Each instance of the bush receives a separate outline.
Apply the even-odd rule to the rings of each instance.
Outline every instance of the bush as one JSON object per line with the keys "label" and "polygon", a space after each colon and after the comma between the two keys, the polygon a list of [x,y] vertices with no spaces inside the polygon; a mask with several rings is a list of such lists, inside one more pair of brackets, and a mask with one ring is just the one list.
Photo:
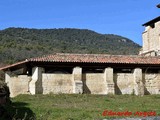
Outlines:
{"label": "bush", "polygon": [[0,81],[4,81],[4,72],[2,71],[0,71]]}
{"label": "bush", "polygon": [[9,120],[11,120],[10,114],[9,116],[7,109],[6,111],[6,108],[9,104],[10,107],[10,103],[11,103],[9,95],[10,95],[9,89],[6,83],[2,81],[0,81],[0,119]]}
{"label": "bush", "polygon": [[10,94],[9,89],[6,83],[2,81],[0,81],[0,93],[5,93],[6,95],[6,102],[10,102],[8,103],[12,102],[10,100]]}

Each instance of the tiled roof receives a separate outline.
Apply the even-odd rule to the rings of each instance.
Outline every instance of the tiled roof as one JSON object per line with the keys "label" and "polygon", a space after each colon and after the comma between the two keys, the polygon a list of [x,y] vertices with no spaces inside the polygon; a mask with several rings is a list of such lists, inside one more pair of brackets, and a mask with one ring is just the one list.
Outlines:
{"label": "tiled roof", "polygon": [[2,70],[17,66],[23,64],[31,62],[69,62],[74,63],[72,62],[83,63],[105,63],[122,64],[153,64],[160,65],[160,57],[149,57],[133,55],[116,55],[98,54],[76,54],[62,53],[58,53],[56,54],[48,55],[40,57],[27,59],[24,61],[20,62],[0,68],[0,70]]}
{"label": "tiled roof", "polygon": [[56,53],[58,54],[54,54],[46,56],[45,56],[34,58],[28,59],[28,61],[41,62],[74,62],[91,63],[114,63],[131,64],[160,64],[160,57],[149,57],[133,55],[129,56],[130,55],[115,55],[99,54],[74,54],[60,53]]}
{"label": "tiled roof", "polygon": [[1,67],[0,70],[2,70],[6,69],[20,65],[24,64],[28,62],[27,60],[19,62],[18,62],[14,64],[9,65],[4,67]]}

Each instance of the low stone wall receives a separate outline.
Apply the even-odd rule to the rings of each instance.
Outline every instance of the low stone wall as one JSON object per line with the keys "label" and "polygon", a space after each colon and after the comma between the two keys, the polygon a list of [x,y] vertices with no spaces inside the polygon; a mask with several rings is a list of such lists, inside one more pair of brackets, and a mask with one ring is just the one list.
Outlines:
{"label": "low stone wall", "polygon": [[62,73],[59,74],[55,73],[43,73],[46,71],[42,68],[38,67],[34,67],[33,69],[32,76],[23,75],[13,76],[10,71],[6,73],[6,82],[8,85],[10,90],[11,96],[12,97],[13,97],[20,94],[43,94],[56,93],[54,94],[61,93],[68,93],[66,94],[73,93],[80,94],[84,93],[89,94],[130,94],[134,93],[136,95],[153,94],[160,94],[160,74],[158,73],[148,73],[142,74],[142,69],[138,68],[134,69],[135,70],[131,73],[115,73],[113,72],[113,68],[106,68],[103,73],[82,73],[82,68],[78,67],[74,67],[72,74],[68,74]]}
{"label": "low stone wall", "polygon": [[42,76],[42,84],[43,94],[54,93],[73,93],[73,89],[74,83],[72,79],[72,74],[49,74],[43,73]]}
{"label": "low stone wall", "polygon": [[143,78],[145,81],[144,80],[145,86],[145,94],[160,94],[160,74],[156,73],[157,74],[149,73],[151,74],[147,73],[145,74],[143,74]]}
{"label": "low stone wall", "polygon": [[86,73],[85,75],[84,73],[82,77],[83,81],[82,79],[83,83],[83,91],[84,93],[99,94],[106,94],[107,89],[106,82],[105,80],[104,82],[104,74],[102,73]]}
{"label": "low stone wall", "polygon": [[134,78],[133,73],[115,73],[114,76],[115,90],[115,94],[132,94],[134,89]]}
{"label": "low stone wall", "polygon": [[10,77],[10,80],[8,84],[9,84],[10,94],[11,97],[18,96],[16,95],[23,94],[29,94],[30,93],[29,90],[29,82],[31,81],[31,77],[30,77],[26,75],[20,75],[18,76]]}

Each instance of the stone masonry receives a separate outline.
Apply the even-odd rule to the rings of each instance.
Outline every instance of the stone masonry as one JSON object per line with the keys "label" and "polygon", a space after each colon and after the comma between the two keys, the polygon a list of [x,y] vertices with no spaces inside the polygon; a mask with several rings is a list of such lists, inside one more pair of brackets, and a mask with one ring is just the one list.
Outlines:
{"label": "stone masonry", "polygon": [[[160,87],[159,83],[156,82],[159,81],[160,75],[158,72],[154,78],[155,79],[151,79],[151,77],[155,76],[155,74],[150,74],[150,75],[143,73],[142,74],[142,69],[138,68],[135,68],[132,73],[114,73],[114,69],[109,67],[110,68],[105,68],[103,73],[82,73],[83,68],[79,67],[77,67],[73,68],[72,74],[67,74],[59,73],[61,74],[53,73],[46,73],[44,72],[44,68],[38,67],[34,67],[33,69],[32,76],[22,75],[17,76],[13,75],[10,71],[6,72],[6,83],[8,83],[9,89],[10,87],[11,97],[17,96],[19,94],[47,94],[52,93],[56,94],[61,93],[75,94],[73,93],[80,94],[84,93],[97,94],[118,94],[117,90],[122,94],[133,94],[133,90],[136,95],[144,95],[146,91],[147,91],[152,94],[160,94]],[[150,87],[154,87],[155,91],[151,91]]]}
{"label": "stone masonry", "polygon": [[160,18],[157,18],[153,20],[152,21],[145,24],[144,23],[145,29],[145,30],[142,35],[143,39],[143,43],[142,52],[141,50],[140,54],[148,56],[159,56],[160,54],[160,21],[157,19],[160,19]]}

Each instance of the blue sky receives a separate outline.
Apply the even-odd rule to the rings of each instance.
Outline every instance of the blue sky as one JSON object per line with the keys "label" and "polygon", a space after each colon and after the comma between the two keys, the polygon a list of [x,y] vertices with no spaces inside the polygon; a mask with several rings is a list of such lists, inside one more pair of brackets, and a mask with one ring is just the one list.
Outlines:
{"label": "blue sky", "polygon": [[155,7],[160,1],[158,0],[0,0],[0,29],[2,30],[9,27],[14,27],[37,28],[72,28],[89,29],[99,33],[106,34],[115,34],[127,37],[139,44],[142,45],[142,39],[141,35],[144,29],[142,26],[142,24],[160,15],[160,9]]}

